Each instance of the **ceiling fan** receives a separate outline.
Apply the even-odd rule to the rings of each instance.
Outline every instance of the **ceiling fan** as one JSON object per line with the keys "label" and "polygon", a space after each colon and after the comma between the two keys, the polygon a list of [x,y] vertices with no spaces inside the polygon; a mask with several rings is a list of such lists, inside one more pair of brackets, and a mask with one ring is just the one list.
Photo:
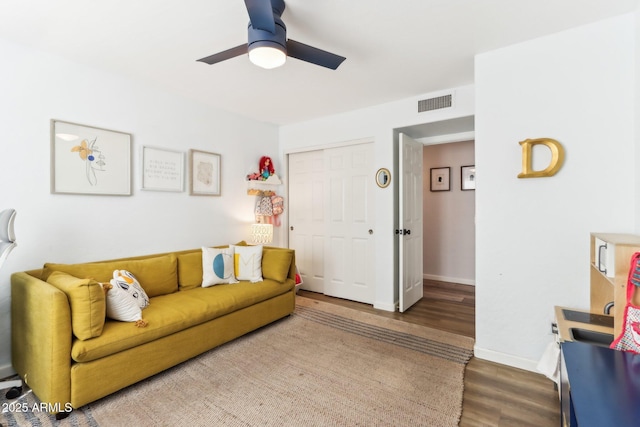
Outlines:
{"label": "ceiling fan", "polygon": [[286,27],[281,18],[285,8],[285,0],[244,0],[250,20],[248,27],[248,43],[197,60],[211,65],[247,53],[251,62],[264,68],[275,68],[284,64],[288,56],[334,70],[347,58],[302,43],[286,38]]}

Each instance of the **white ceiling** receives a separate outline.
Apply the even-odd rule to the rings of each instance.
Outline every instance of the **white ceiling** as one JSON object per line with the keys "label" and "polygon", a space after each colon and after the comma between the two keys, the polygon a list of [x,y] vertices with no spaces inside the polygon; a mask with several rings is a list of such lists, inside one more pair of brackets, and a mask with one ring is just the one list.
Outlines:
{"label": "white ceiling", "polygon": [[211,66],[195,60],[246,42],[247,13],[242,0],[1,0],[0,5],[0,37],[60,55],[75,61],[128,76],[202,102],[265,122],[288,124],[473,83],[474,54],[494,49],[635,10],[638,0],[326,0],[289,0],[282,18],[287,26],[289,38],[344,56],[348,59],[335,71],[290,58],[282,68],[265,71],[251,64],[245,55]]}

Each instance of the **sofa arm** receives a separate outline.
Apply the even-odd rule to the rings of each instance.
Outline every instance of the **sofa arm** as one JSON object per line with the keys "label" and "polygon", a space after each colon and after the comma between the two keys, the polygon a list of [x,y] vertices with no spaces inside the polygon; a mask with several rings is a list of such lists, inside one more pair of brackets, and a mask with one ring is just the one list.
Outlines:
{"label": "sofa arm", "polygon": [[50,408],[54,407],[65,408],[71,397],[70,382],[72,333],[70,307],[66,294],[55,287],[25,272],[19,272],[11,275],[12,363],[16,371],[42,402],[50,404]]}
{"label": "sofa arm", "polygon": [[297,272],[295,258],[295,251],[293,251],[293,254],[289,271],[288,278],[293,280],[294,284],[296,283],[296,276]]}

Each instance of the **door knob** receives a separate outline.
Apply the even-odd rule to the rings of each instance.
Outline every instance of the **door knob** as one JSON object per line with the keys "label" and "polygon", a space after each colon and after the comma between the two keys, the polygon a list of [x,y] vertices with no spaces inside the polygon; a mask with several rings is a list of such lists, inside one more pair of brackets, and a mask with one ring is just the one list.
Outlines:
{"label": "door knob", "polygon": [[373,233],[374,233],[372,229],[369,229],[368,232],[371,236]]}
{"label": "door knob", "polygon": [[294,227],[292,226],[290,226],[290,230],[293,231],[294,229]]}

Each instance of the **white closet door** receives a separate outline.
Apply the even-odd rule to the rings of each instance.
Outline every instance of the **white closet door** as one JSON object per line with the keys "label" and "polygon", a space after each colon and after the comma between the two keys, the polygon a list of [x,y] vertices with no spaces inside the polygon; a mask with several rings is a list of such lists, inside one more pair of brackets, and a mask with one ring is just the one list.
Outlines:
{"label": "white closet door", "polygon": [[295,250],[296,256],[296,262],[303,281],[302,289],[324,293],[325,265],[324,259],[325,245],[325,167],[324,152],[320,151],[289,154],[289,247]]}
{"label": "white closet door", "polygon": [[373,143],[368,143],[301,153],[289,154],[289,246],[296,251],[296,261],[303,279],[302,289],[318,292],[337,297],[372,304],[375,299],[375,279],[372,265],[374,254],[374,199]]}
{"label": "white closet door", "polygon": [[325,263],[325,294],[354,301],[373,303],[375,298],[375,285],[372,264],[374,257],[374,210],[373,201],[374,195],[373,144],[367,143],[325,150],[325,160],[328,197],[325,208],[326,216]]}

